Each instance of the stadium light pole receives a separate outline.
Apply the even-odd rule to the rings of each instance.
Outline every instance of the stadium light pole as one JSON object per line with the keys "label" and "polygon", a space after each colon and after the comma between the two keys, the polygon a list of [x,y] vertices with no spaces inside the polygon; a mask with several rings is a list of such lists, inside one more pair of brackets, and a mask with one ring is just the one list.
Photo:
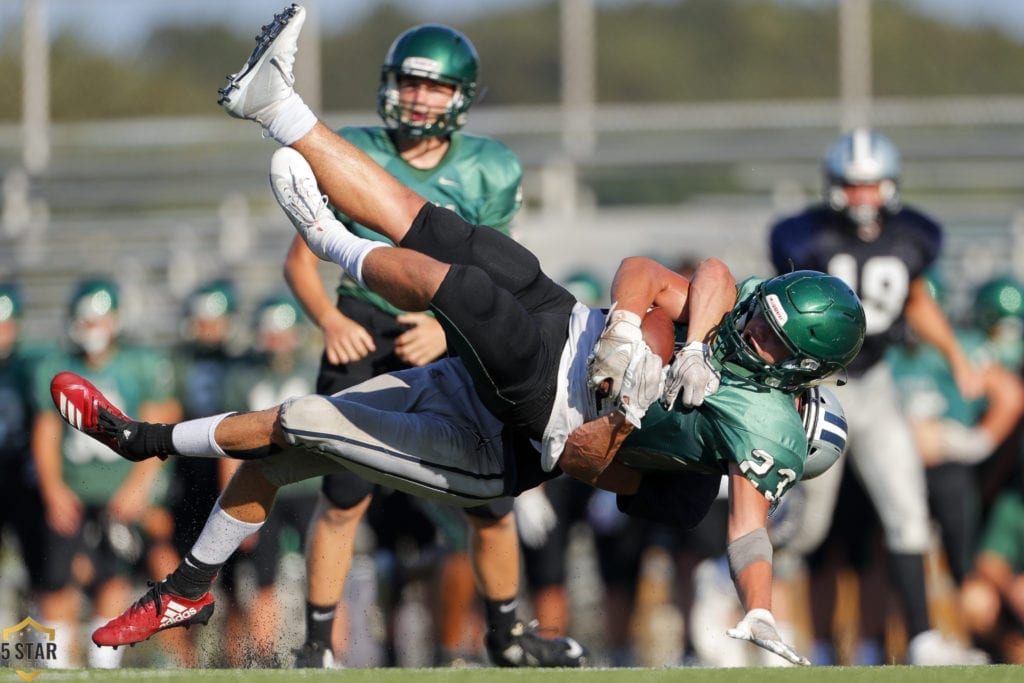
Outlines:
{"label": "stadium light pole", "polygon": [[595,86],[595,14],[593,0],[563,0],[561,4],[561,42],[562,135],[563,145],[569,156],[575,160],[584,159],[592,155],[595,142],[594,122]]}
{"label": "stadium light pole", "polygon": [[302,93],[303,99],[313,111],[322,111],[322,61],[321,48],[322,36],[320,4],[319,0],[303,0],[302,4],[306,10],[306,20],[305,27],[298,39],[298,43],[301,59],[296,60],[295,69],[296,87],[297,91]]}
{"label": "stadium light pole", "polygon": [[845,131],[858,126],[868,126],[871,122],[872,90],[872,59],[871,0],[841,0],[839,6],[839,74],[840,96],[840,128]]}
{"label": "stadium light pole", "polygon": [[48,0],[23,0],[22,49],[22,118],[23,140],[22,151],[23,163],[29,174],[34,175],[44,171],[49,165],[51,153],[49,130],[50,117],[49,54],[47,28]]}
{"label": "stadium light pole", "polygon": [[562,159],[547,165],[542,175],[544,179],[544,203],[546,208],[555,210],[563,216],[575,216],[579,203],[579,189],[577,165],[580,161],[592,157],[595,144],[594,118],[595,96],[595,38],[596,26],[593,0],[560,0],[561,125]]}

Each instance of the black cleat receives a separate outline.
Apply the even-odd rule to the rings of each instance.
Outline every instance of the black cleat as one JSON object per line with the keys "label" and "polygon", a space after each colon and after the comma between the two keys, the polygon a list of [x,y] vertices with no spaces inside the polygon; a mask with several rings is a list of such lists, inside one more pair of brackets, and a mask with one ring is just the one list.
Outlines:
{"label": "black cleat", "polygon": [[491,660],[498,667],[534,667],[538,668],[557,667],[579,668],[587,665],[587,652],[579,642],[569,637],[545,638],[537,634],[535,628],[536,622],[528,625],[518,620],[509,632],[500,636],[492,631],[486,635],[486,648]]}

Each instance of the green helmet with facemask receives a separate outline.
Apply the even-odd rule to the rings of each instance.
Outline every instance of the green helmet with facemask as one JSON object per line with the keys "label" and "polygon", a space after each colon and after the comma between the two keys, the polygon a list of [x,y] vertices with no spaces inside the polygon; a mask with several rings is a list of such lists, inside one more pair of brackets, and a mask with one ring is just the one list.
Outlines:
{"label": "green helmet with facemask", "polygon": [[[437,24],[425,24],[408,30],[400,35],[390,47],[383,63],[377,102],[377,110],[387,127],[406,137],[435,137],[449,134],[461,128],[467,122],[468,112],[476,97],[479,61],[476,49],[463,34],[449,27]],[[399,95],[399,80],[403,77],[421,78],[453,86],[455,90],[445,111],[433,121],[422,123],[412,122],[407,108],[402,105]]]}
{"label": "green helmet with facemask", "polygon": [[[719,327],[716,355],[725,363],[732,363],[742,369],[742,374],[759,384],[792,393],[841,373],[859,352],[865,335],[865,314],[859,298],[841,279],[819,272],[803,270],[781,275],[761,282],[726,315]],[[772,363],[764,359],[743,337],[744,328],[757,315],[762,315],[790,354],[788,358]]]}
{"label": "green helmet with facemask", "polygon": [[1024,284],[1011,277],[1004,276],[992,279],[981,285],[976,292],[973,309],[975,323],[984,331],[989,331],[1001,320],[1009,320],[1024,321]]}
{"label": "green helmet with facemask", "polygon": [[[119,331],[119,323],[116,318],[119,306],[119,287],[110,279],[99,277],[85,279],[77,283],[69,299],[68,311],[69,325],[69,335],[72,342],[86,353],[99,353],[108,348]],[[93,324],[98,320],[109,317],[114,317],[114,323],[108,327]]]}
{"label": "green helmet with facemask", "polygon": [[258,305],[254,315],[254,325],[258,332],[279,332],[291,329],[304,322],[305,318],[301,308],[293,297],[287,294],[277,293],[266,296]]}
{"label": "green helmet with facemask", "polygon": [[1012,276],[1000,276],[983,283],[975,292],[973,311],[975,324],[987,335],[989,347],[1002,365],[1015,370],[1019,368],[1024,360],[1024,284]]}
{"label": "green helmet with facemask", "polygon": [[184,317],[189,318],[209,319],[230,316],[237,312],[237,295],[233,282],[227,279],[219,278],[197,286],[190,294],[185,304]]}
{"label": "green helmet with facemask", "polygon": [[14,282],[0,282],[0,322],[20,318],[22,311],[22,300],[20,288]]}

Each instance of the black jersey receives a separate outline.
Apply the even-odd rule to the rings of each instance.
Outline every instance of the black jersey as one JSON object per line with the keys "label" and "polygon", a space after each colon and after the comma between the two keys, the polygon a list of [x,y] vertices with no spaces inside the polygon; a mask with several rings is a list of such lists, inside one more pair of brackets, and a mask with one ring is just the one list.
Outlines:
{"label": "black jersey", "polygon": [[772,228],[770,240],[771,256],[776,271],[781,274],[797,269],[810,269],[826,272],[845,281],[860,297],[866,314],[866,337],[861,351],[848,369],[852,376],[861,375],[880,360],[889,346],[903,338],[906,329],[905,310],[910,283],[925,272],[938,258],[942,243],[941,227],[928,217],[908,207],[894,213],[881,212],[882,228],[877,240],[865,241],[857,236],[855,226],[846,216],[819,204],[793,217],[781,220]]}

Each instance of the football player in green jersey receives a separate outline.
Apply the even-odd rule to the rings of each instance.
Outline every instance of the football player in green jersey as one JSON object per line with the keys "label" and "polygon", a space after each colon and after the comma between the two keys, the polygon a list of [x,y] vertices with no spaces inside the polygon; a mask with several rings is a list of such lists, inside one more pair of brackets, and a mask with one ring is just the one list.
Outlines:
{"label": "football player in green jersey", "polygon": [[[1006,467],[990,467],[996,458],[990,458],[1017,428],[1024,413],[1024,384],[1019,377],[1024,321],[1024,284],[1011,277],[996,277],[982,284],[974,294],[971,325],[954,330],[961,347],[979,369],[984,393],[979,398],[969,401],[960,392],[950,365],[938,350],[915,339],[889,350],[887,359],[898,387],[911,431],[924,463],[931,516],[937,521],[950,573],[956,585],[960,585],[971,567],[980,529],[982,512],[983,470],[998,471]],[[935,273],[928,273],[929,289],[940,304],[943,289]],[[1010,443],[1011,457],[1016,457],[1016,444]],[[957,505],[949,505],[948,500],[957,500]]]}
{"label": "football player in green jersey", "polygon": [[[253,56],[222,92],[221,104],[235,117],[258,120],[283,147],[272,157],[271,186],[281,206],[314,253],[339,263],[350,275],[403,309],[434,311],[460,356],[378,377],[333,396],[306,395],[269,410],[160,425],[132,421],[84,379],[72,373],[57,374],[50,394],[69,422],[130,460],[170,455],[217,455],[246,460],[215,508],[202,534],[180,567],[123,614],[92,634],[95,644],[114,646],[142,641],[165,628],[206,622],[213,610],[212,581],[232,550],[263,523],[279,486],[344,467],[418,495],[470,505],[521,492],[563,472],[620,494],[623,510],[690,527],[704,515],[726,474],[730,485],[729,560],[747,614],[730,633],[801,665],[809,663],[779,637],[771,612],[771,547],[765,528],[769,508],[802,474],[809,441],[794,402],[804,388],[841,373],[864,342],[864,312],[855,294],[836,277],[806,271],[744,283],[737,292],[729,270],[717,259],[704,260],[691,281],[643,257],[624,260],[611,289],[619,316],[586,307],[542,272],[535,256],[500,233],[472,225],[414,193],[317,120],[291,89],[289,75],[304,11],[293,4],[264,29]],[[686,327],[685,339],[695,346],[675,359],[667,407],[652,407],[662,394],[665,358],[657,356],[630,330],[653,304]],[[326,209],[317,181],[340,210],[389,237],[398,248],[355,237]],[[588,357],[601,339],[603,379],[595,386]],[[598,400],[609,388],[608,379],[617,400]]]}
{"label": "football player in green jersey", "polygon": [[972,637],[993,656],[993,662],[1024,665],[1024,485],[1018,472],[1013,481],[998,494],[983,529],[970,572],[965,581],[960,594],[961,609],[964,615],[964,624]]}
{"label": "football player in green jersey", "polygon": [[[23,564],[29,590],[16,589],[3,612],[11,618],[24,611],[43,587],[44,547],[45,530],[43,510],[30,448],[31,427],[37,409],[36,400],[32,390],[32,374],[34,365],[38,360],[37,344],[28,343],[22,333],[21,323],[24,307],[21,287],[16,280],[0,280],[0,471],[4,472],[0,480],[0,555],[15,558],[14,567]],[[12,539],[18,539],[14,549],[10,544]]]}
{"label": "football player in green jersey", "polygon": [[[301,535],[306,532],[316,504],[319,481],[313,479],[282,488],[261,533],[247,544],[244,556],[234,558],[253,571],[256,589],[250,600],[242,600],[239,591],[227,591],[230,596],[226,623],[225,654],[229,667],[270,668],[281,665],[275,647],[282,623],[282,614],[287,612],[278,595],[279,566],[282,553],[282,536],[290,529]],[[291,397],[314,393],[314,366],[304,346],[308,323],[290,293],[275,291],[262,298],[253,311],[251,329],[252,349],[227,370],[223,378],[223,410],[259,410],[277,404]],[[239,587],[241,573],[237,567],[234,572],[223,572],[225,586]],[[238,466],[238,462],[222,461]]]}
{"label": "football player in green jersey", "polygon": [[[119,288],[109,277],[86,278],[75,285],[68,304],[68,348],[55,350],[39,361],[33,388],[40,409],[36,417],[31,436],[47,526],[45,584],[39,598],[41,620],[62,629],[67,647],[58,648],[61,659],[55,663],[58,668],[72,667],[76,627],[81,609],[79,589],[93,591],[93,619],[101,621],[114,614],[129,596],[131,565],[140,558],[139,529],[149,511],[160,463],[127,463],[65,425],[47,398],[49,376],[61,369],[74,369],[147,418],[159,421],[175,419],[179,414],[173,395],[173,371],[171,361],[158,351],[120,340]],[[87,555],[94,569],[87,585],[79,585],[71,563],[78,552]],[[117,668],[121,653],[91,651],[87,654],[90,668]]]}
{"label": "football player in green jersey", "polygon": [[[508,235],[510,222],[520,206],[522,170],[517,157],[501,142],[461,132],[477,95],[480,67],[477,51],[466,36],[446,25],[426,24],[407,29],[393,41],[383,61],[376,105],[384,126],[343,128],[336,131],[403,183],[435,204],[452,210],[471,223],[487,225]],[[299,236],[294,237],[285,262],[286,281],[323,336],[324,348],[317,380],[317,393],[332,394],[383,373],[423,365],[446,353],[445,335],[431,314],[402,311],[342,273],[334,302],[325,292],[317,259]],[[467,511],[468,539],[461,511],[432,504],[425,510],[424,527],[435,519],[449,549],[441,567],[436,661],[442,663],[475,656],[476,647],[462,643],[473,606],[473,572],[488,571],[498,574],[477,582],[486,588],[483,598],[489,631],[500,636],[515,627],[518,578],[518,548],[511,498]],[[296,667],[328,667],[335,656],[330,644],[335,609],[342,597],[353,550],[349,542],[371,503],[375,486],[351,472],[341,471],[323,478],[321,500],[307,539],[306,641],[297,655]],[[381,509],[372,518],[379,539],[397,535],[388,525],[410,526],[404,516],[414,511],[397,495],[376,498]],[[572,666],[560,645],[550,646],[532,634],[524,646],[541,666]],[[474,562],[466,545],[500,547],[508,562],[489,566]],[[343,215],[338,215],[354,233],[377,241],[385,238]]]}

